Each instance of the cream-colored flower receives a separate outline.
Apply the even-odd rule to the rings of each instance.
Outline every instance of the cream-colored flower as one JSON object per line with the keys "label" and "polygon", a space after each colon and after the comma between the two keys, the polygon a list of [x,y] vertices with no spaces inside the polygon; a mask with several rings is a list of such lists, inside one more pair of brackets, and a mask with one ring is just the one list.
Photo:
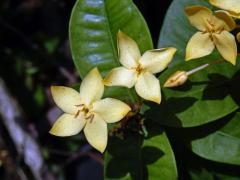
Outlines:
{"label": "cream-colored flower", "polygon": [[235,41],[235,37],[229,32],[235,28],[235,24],[234,20],[230,17],[226,11],[217,11],[213,14],[211,10],[205,7],[201,6],[193,6],[185,8],[185,11],[191,24],[200,31],[196,33],[191,37],[188,43],[186,49],[186,60],[189,60],[202,57],[210,54],[214,50],[215,46],[224,59],[228,61],[234,65],[236,64],[237,50],[236,42]]}
{"label": "cream-colored flower", "polygon": [[74,89],[62,86],[52,86],[51,90],[53,98],[58,107],[62,109],[65,113],[59,117],[55,123],[50,131],[51,134],[58,136],[70,136],[74,135],[78,133],[83,129],[86,138],[91,145],[102,153],[105,149],[107,144],[108,135],[107,130],[107,123],[112,123],[116,122],[120,120],[130,111],[130,107],[126,104],[116,99],[110,98],[101,99],[104,91],[104,87],[103,80],[97,68],[93,68],[83,80],[80,87],[80,93],[75,90]]}
{"label": "cream-colored flower", "polygon": [[152,101],[160,104],[161,98],[160,85],[159,80],[152,74],[158,73],[164,70],[168,65],[171,61],[176,51],[176,48],[167,48],[157,49],[146,51],[141,57],[140,51],[136,42],[125,34],[119,30],[118,35],[118,42],[119,58],[120,62],[124,67],[119,67],[112,69],[107,76],[104,81],[106,86],[122,86],[130,88],[135,87],[136,93],[144,99]]}
{"label": "cream-colored flower", "polygon": [[210,3],[215,6],[221,9],[228,11],[229,15],[236,18],[240,18],[240,0],[209,0]]}

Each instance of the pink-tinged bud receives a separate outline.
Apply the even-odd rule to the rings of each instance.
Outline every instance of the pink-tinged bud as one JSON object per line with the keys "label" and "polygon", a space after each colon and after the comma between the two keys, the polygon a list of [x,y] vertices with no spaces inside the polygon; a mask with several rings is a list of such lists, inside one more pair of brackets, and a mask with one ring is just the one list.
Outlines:
{"label": "pink-tinged bud", "polygon": [[171,75],[167,80],[164,85],[164,87],[168,87],[168,88],[180,86],[186,82],[188,78],[188,75],[186,71],[177,71]]}

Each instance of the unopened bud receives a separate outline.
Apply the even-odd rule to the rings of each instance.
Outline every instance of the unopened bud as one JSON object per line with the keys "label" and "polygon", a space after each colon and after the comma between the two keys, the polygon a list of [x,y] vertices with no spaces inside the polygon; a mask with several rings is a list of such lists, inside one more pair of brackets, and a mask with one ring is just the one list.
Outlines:
{"label": "unopened bud", "polygon": [[240,32],[238,32],[238,34],[236,36],[238,42],[240,42]]}
{"label": "unopened bud", "polygon": [[175,87],[180,86],[186,82],[188,78],[188,75],[186,71],[177,71],[171,75],[167,80],[164,85],[164,87]]}

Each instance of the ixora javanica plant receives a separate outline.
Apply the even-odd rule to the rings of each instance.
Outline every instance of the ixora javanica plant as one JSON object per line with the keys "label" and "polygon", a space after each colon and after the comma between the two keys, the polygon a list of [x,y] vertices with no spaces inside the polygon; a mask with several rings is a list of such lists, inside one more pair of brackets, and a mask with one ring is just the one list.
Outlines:
{"label": "ixora javanica plant", "polygon": [[103,95],[104,90],[104,86],[102,78],[97,68],[95,68],[89,72],[83,80],[80,87],[80,93],[75,90],[74,89],[62,86],[52,86],[51,89],[52,95],[55,102],[65,113],[59,117],[59,118],[55,123],[50,131],[51,134],[58,136],[70,136],[74,135],[78,133],[83,129],[86,138],[91,145],[95,148],[101,152],[104,152],[107,144],[108,135],[107,130],[107,123],[112,123],[120,121],[131,109],[128,105],[116,99],[110,98],[101,99]]}
{"label": "ixora javanica plant", "polygon": [[185,9],[186,14],[191,24],[199,30],[199,32],[195,33],[191,38],[188,43],[186,49],[186,60],[189,60],[202,57],[210,54],[214,50],[215,46],[224,59],[234,65],[236,64],[237,48],[234,36],[228,32],[234,29],[236,25],[235,22],[229,15],[226,11],[217,11],[214,13],[209,9],[205,7],[201,6],[190,6]]}
{"label": "ixora javanica plant", "polygon": [[65,113],[57,120],[50,131],[51,134],[58,136],[71,136],[76,134],[83,130],[87,140],[92,146],[101,152],[104,152],[107,144],[107,123],[112,123],[120,121],[131,109],[128,105],[118,100],[111,98],[107,98],[100,100],[104,91],[104,83],[107,85],[115,85],[131,87],[136,83],[135,87],[138,94],[145,99],[160,103],[161,99],[159,81],[153,74],[161,71],[166,68],[171,61],[176,50],[175,48],[169,48],[152,50],[148,51],[140,58],[140,52],[136,43],[136,42],[119,30],[118,39],[120,62],[128,68],[120,67],[112,70],[104,81],[96,68],[90,71],[88,75],[83,80],[80,87],[80,94],[74,89],[62,86],[52,86],[51,89],[52,95],[55,102]]}
{"label": "ixora javanica plant", "polygon": [[104,81],[106,86],[123,86],[131,89],[134,85],[136,91],[138,95],[144,99],[155,102],[160,104],[161,100],[161,96],[160,85],[159,80],[153,75],[162,71],[169,65],[170,61],[171,62],[176,51],[176,48],[171,47],[169,48],[156,49],[147,51],[141,56],[140,51],[136,42],[124,33],[120,31],[118,33],[118,44],[119,60],[123,67],[119,67],[112,69],[107,76]]}

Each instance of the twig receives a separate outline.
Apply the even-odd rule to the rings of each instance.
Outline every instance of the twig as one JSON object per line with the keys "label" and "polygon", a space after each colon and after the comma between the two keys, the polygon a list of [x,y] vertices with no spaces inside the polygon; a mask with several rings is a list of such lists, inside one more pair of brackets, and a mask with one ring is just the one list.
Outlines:
{"label": "twig", "polygon": [[[40,180],[43,179],[42,175],[47,172],[42,172],[46,169],[44,165],[44,161],[38,145],[36,142],[30,135],[23,127],[23,123],[24,121],[22,117],[21,113],[16,102],[14,101],[13,100],[8,92],[6,87],[2,79],[0,77],[0,113],[1,119],[3,124],[7,130],[14,144],[19,157],[21,157],[30,170],[32,174],[36,180]],[[49,172],[46,173],[49,175]]]}

